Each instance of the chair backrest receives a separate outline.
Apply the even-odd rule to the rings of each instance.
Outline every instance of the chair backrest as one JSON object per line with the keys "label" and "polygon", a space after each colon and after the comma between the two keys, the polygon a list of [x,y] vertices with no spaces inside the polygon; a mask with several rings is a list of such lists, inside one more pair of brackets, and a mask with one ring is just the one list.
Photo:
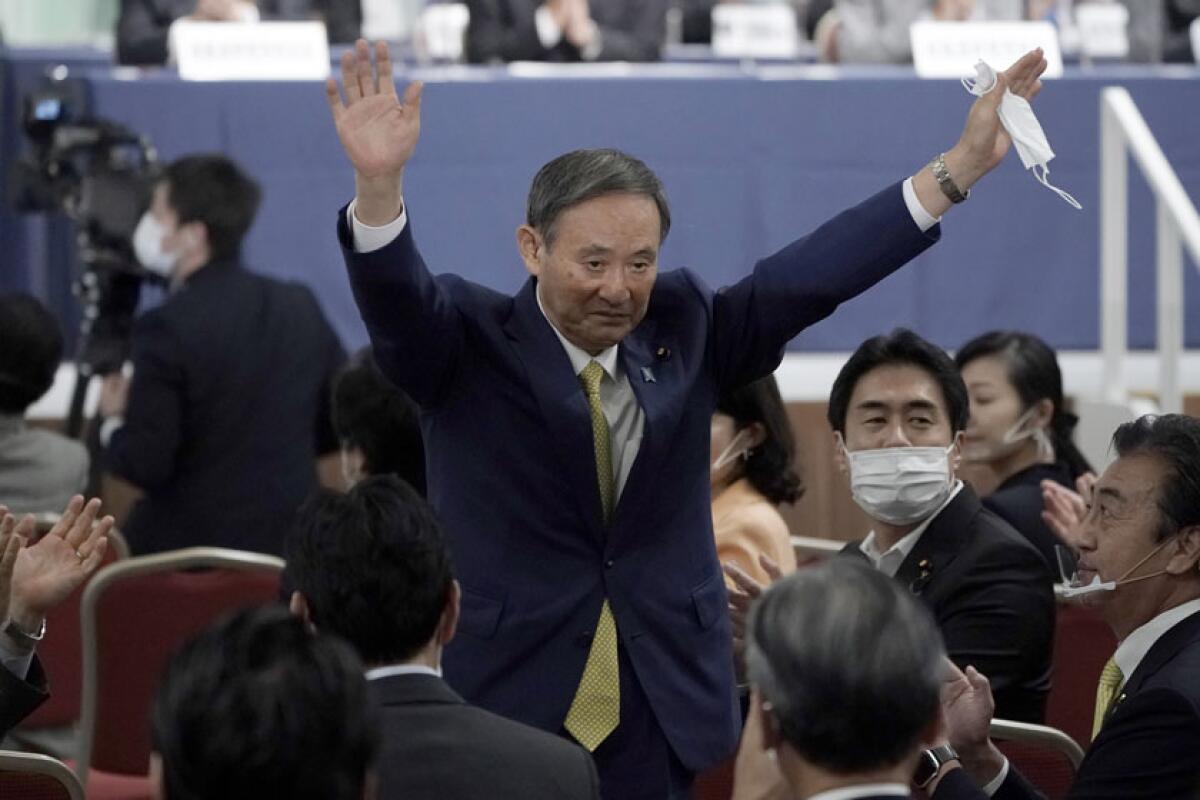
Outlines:
{"label": "chair backrest", "polygon": [[798,566],[803,566],[813,564],[835,556],[845,547],[846,543],[842,541],[813,537],[800,536],[792,535],[791,542]]}
{"label": "chair backrest", "polygon": [[274,556],[216,548],[193,548],[129,559],[102,569],[91,581],[83,595],[82,614],[84,676],[77,773],[84,785],[90,768],[118,774],[145,776],[150,752],[149,716],[162,673],[172,653],[186,640],[228,612],[249,606],[267,605],[278,601],[279,579],[285,562]]}
{"label": "chair backrest", "polygon": [[67,766],[62,762],[44,755],[6,751],[0,751],[0,798],[7,800],[84,800],[85,795],[80,782]]}
{"label": "chair backrest", "polygon": [[[52,690],[47,700],[20,724],[22,729],[33,729],[68,726],[77,723],[80,713],[82,677],[82,641],[80,623],[80,608],[86,582],[47,615],[45,639],[37,646],[38,656],[52,685]],[[122,534],[114,529],[108,534],[109,544],[101,568],[114,562],[129,558],[129,547]],[[58,519],[43,523],[39,521],[36,537],[43,536]]]}
{"label": "chair backrest", "polygon": [[1074,780],[1076,770],[1084,755],[1082,748],[1063,731],[1047,726],[1003,720],[992,720],[989,734],[998,747],[1025,778],[1044,794],[1047,800],[1061,800],[1066,797]]}
{"label": "chair backrest", "polygon": [[1053,655],[1053,673],[1051,690],[1047,702],[1046,723],[1065,732],[1084,748],[1090,743],[1097,686],[1104,665],[1116,649],[1116,638],[1107,624],[1091,609],[1077,605],[1060,603],[1057,610],[1056,632]]}

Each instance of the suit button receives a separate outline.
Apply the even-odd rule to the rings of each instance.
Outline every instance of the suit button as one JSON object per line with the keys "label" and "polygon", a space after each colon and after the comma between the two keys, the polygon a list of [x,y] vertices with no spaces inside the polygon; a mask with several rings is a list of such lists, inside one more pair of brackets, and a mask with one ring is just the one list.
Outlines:
{"label": "suit button", "polygon": [[605,562],[605,565],[606,569],[611,569],[614,565],[614,560],[610,559]]}

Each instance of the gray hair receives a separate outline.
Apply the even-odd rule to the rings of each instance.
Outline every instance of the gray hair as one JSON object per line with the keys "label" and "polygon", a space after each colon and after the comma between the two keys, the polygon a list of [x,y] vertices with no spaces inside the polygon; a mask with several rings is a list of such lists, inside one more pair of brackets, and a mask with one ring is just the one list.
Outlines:
{"label": "gray hair", "polygon": [[585,149],[566,153],[545,164],[534,177],[528,196],[526,223],[541,233],[548,246],[553,244],[555,233],[554,226],[560,214],[570,207],[603,195],[625,193],[645,195],[655,202],[660,216],[660,242],[665,239],[670,229],[671,217],[665,190],[659,177],[640,160],[615,149]]}
{"label": "gray hair", "polygon": [[806,568],[772,585],[756,604],[750,615],[747,666],[749,677],[770,705],[783,737],[804,759],[835,773],[850,774],[894,766],[915,753],[928,726],[937,718],[945,654],[940,634],[928,610],[889,577],[849,558],[836,558],[818,566]]}

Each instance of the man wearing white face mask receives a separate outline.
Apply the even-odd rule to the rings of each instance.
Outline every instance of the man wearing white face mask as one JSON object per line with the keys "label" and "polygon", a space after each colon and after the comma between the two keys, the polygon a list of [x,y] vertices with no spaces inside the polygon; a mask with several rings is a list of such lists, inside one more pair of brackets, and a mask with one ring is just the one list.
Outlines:
{"label": "man wearing white face mask", "polygon": [[970,664],[994,677],[999,717],[1041,723],[1050,682],[1050,659],[1054,625],[1054,603],[1051,572],[1036,550],[1002,519],[983,508],[972,488],[956,478],[962,438],[968,415],[967,391],[953,361],[941,350],[910,331],[903,329],[869,340],[859,347],[838,375],[831,392],[828,416],[836,440],[838,468],[848,476],[854,500],[871,518],[874,526],[865,539],[848,545],[843,554],[864,558],[908,587],[929,606],[941,629],[950,659],[963,668]]}
{"label": "man wearing white face mask", "polygon": [[[1147,416],[1118,427],[1112,441],[1118,457],[1097,481],[1091,507],[1076,529],[1080,549],[1079,584],[1096,583],[1097,590],[1084,595],[1112,629],[1120,644],[1102,673],[1097,691],[1093,739],[1068,796],[1074,800],[1109,798],[1196,798],[1200,791],[1200,543],[1200,421],[1180,414],[1159,417]],[[991,713],[987,680],[978,674],[961,677],[944,696],[949,743],[962,757],[963,770],[950,766],[933,796],[937,800],[990,796],[1002,800],[1039,797],[987,739]]]}
{"label": "man wearing white face mask", "polygon": [[241,242],[252,223],[259,199],[259,187],[228,159],[215,155],[185,157],[168,166],[134,235],[134,250],[143,267],[169,281],[169,299],[138,319],[133,336],[133,382],[118,375],[106,377],[100,403],[100,436],[106,468],[145,492],[123,528],[133,550],[139,554],[197,545],[209,545],[278,553],[293,512],[316,487],[315,457],[337,449],[328,412],[332,377],[345,355],[308,288],[261,277],[245,270],[239,260]]}

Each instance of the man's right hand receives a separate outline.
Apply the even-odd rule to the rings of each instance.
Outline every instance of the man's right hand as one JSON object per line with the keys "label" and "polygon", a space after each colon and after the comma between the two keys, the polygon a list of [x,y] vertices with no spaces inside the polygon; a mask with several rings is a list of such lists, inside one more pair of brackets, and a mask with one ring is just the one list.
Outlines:
{"label": "man's right hand", "polygon": [[419,136],[422,85],[419,81],[408,84],[401,104],[395,89],[392,64],[386,43],[376,42],[374,68],[367,40],[359,39],[353,49],[343,55],[341,65],[345,103],[333,78],[327,81],[326,92],[339,139],[356,172],[356,217],[367,226],[381,226],[396,219],[402,211],[401,188],[403,169],[413,153]]}

